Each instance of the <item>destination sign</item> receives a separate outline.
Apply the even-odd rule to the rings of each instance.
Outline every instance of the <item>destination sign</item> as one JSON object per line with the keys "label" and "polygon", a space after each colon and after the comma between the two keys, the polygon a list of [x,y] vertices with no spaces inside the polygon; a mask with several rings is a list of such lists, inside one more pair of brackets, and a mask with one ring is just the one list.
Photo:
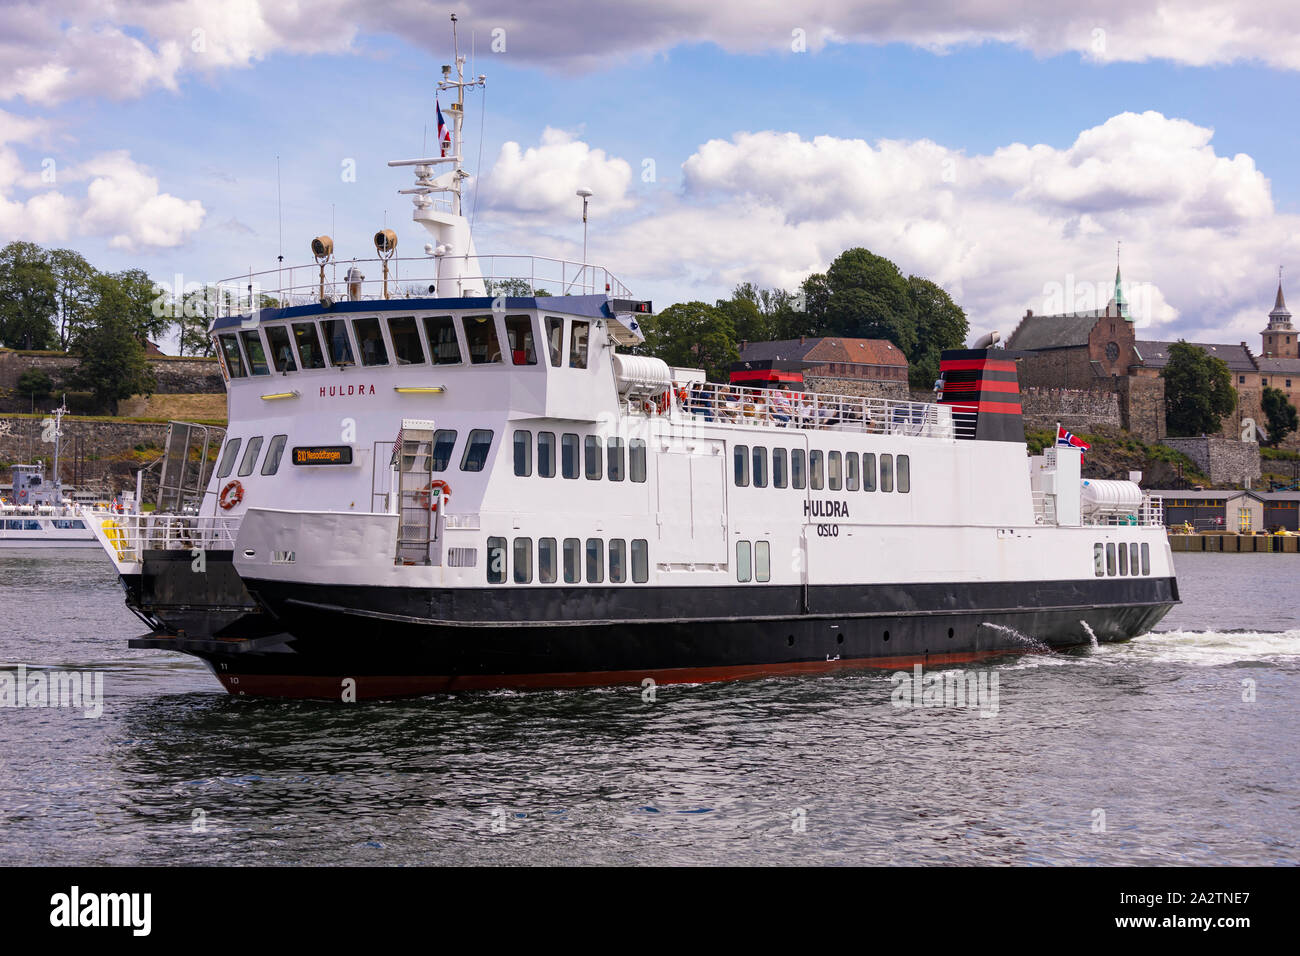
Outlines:
{"label": "destination sign", "polygon": [[353,460],[352,446],[328,446],[294,447],[292,460],[294,465],[344,465],[351,464]]}

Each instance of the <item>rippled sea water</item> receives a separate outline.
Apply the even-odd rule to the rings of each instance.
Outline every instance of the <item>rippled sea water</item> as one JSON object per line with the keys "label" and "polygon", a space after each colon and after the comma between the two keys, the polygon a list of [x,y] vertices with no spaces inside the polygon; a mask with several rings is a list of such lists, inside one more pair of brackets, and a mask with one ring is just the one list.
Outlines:
{"label": "rippled sea water", "polygon": [[69,710],[0,708],[0,864],[546,864],[551,863],[1294,864],[1300,861],[1300,612],[1293,602],[1300,560],[1290,555],[1175,555],[1184,602],[1153,633],[1122,645],[1004,659],[993,666],[999,692],[996,716],[956,707],[895,708],[887,671],[659,688],[652,703],[637,688],[481,693],[351,705],[230,698],[198,662],[164,651],[129,651],[124,642],[144,629],[124,606],[112,567],[97,552],[0,553],[0,665],[91,669],[104,673],[105,711],[95,720]]}

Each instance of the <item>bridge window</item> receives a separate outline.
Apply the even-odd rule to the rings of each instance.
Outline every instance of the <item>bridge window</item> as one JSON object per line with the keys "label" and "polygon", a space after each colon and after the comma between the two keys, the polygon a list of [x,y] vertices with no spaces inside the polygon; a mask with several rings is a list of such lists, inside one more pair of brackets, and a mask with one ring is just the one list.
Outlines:
{"label": "bridge window", "polygon": [[515,430],[513,438],[514,462],[514,472],[516,476],[528,476],[532,474],[532,433],[527,430]]}
{"label": "bridge window", "polygon": [[752,576],[752,562],[751,543],[747,541],[738,541],[736,547],[737,560],[736,565],[737,580],[742,583],[749,582]]}
{"label": "bridge window", "polygon": [[787,459],[787,451],[783,448],[774,448],[772,452],[772,487],[781,488],[787,487],[788,482]]}
{"label": "bridge window", "polygon": [[238,475],[242,477],[251,475],[256,464],[263,441],[263,436],[257,436],[250,439],[240,464]]}
{"label": "bridge window", "polygon": [[363,367],[388,365],[387,352],[380,328],[379,319],[371,317],[353,320],[353,324]]}
{"label": "bridge window", "polygon": [[768,482],[767,455],[766,447],[754,445],[752,457],[753,486],[758,487],[766,487]]}
{"label": "bridge window", "polygon": [[894,487],[893,456],[889,454],[882,454],[880,457],[880,472],[879,476],[880,490],[883,492],[892,492]]}
{"label": "bridge window", "polygon": [[580,555],[581,543],[578,538],[565,538],[563,544],[563,570],[565,583],[579,583],[581,579]]}
{"label": "bridge window", "polygon": [[514,552],[514,582],[518,584],[527,584],[532,582],[532,539],[527,537],[516,537],[513,544]]}
{"label": "bridge window", "polygon": [[492,315],[482,315],[478,316],[466,316],[463,320],[467,346],[471,364],[493,364],[502,362],[501,350],[494,321]]}
{"label": "bridge window", "polygon": [[857,453],[853,452],[849,452],[845,454],[845,490],[850,491],[854,491],[858,490],[859,482],[859,459]]}
{"label": "bridge window", "polygon": [[546,324],[548,348],[551,367],[561,367],[562,362],[563,327],[564,319],[552,316],[546,318]]}
{"label": "bridge window", "polygon": [[806,485],[806,452],[802,449],[791,449],[791,469],[792,487],[796,489],[804,489]]}
{"label": "bridge window", "polygon": [[647,469],[646,442],[641,439],[630,439],[629,444],[629,455],[630,477],[631,481],[642,483],[646,481]]}
{"label": "bridge window", "polygon": [[292,327],[298,351],[301,367],[305,370],[326,368],[325,359],[316,325],[312,322],[294,323]]}
{"label": "bridge window", "polygon": [[576,479],[579,475],[579,436],[574,433],[564,433],[561,440],[561,468],[563,477],[569,479]]}
{"label": "bridge window", "polygon": [[261,471],[261,475],[273,475],[277,473],[278,469],[287,440],[287,435],[281,434],[273,437],[267,451]]}
{"label": "bridge window", "polygon": [[293,355],[288,327],[280,325],[266,327],[267,340],[270,348],[272,361],[276,371],[281,373],[297,371],[297,367]]}
{"label": "bridge window", "polygon": [[556,437],[553,432],[543,431],[538,433],[537,444],[537,472],[539,476],[549,478],[555,476],[555,453]]}
{"label": "bridge window", "polygon": [[617,437],[612,437],[608,440],[607,447],[608,477],[610,481],[624,481],[625,473],[624,440]]}
{"label": "bridge window", "polygon": [[1140,551],[1141,559],[1141,571],[1142,575],[1150,575],[1150,551],[1148,543],[1142,543]]}
{"label": "bridge window", "polygon": [[537,365],[537,359],[532,326],[531,315],[512,315],[505,318],[506,331],[514,365]]}
{"label": "bridge window", "polygon": [[597,436],[586,436],[584,440],[584,455],[585,475],[588,480],[600,480],[602,469],[601,439]]}
{"label": "bridge window", "polygon": [[824,453],[819,450],[811,450],[809,454],[810,487],[814,490],[821,490],[824,486]]}
{"label": "bridge window", "polygon": [[232,334],[218,336],[227,371],[230,378],[246,377],[247,373],[236,336]]}
{"label": "bridge window", "polygon": [[862,488],[864,491],[871,492],[876,490],[876,457],[875,453],[863,453],[862,458]]}
{"label": "bridge window", "polygon": [[507,569],[506,546],[506,539],[502,537],[489,537],[487,541],[487,579],[489,583],[499,584],[505,582]]}
{"label": "bridge window", "polygon": [[840,490],[842,486],[842,464],[841,453],[838,451],[832,451],[828,453],[828,474],[829,480],[828,485],[830,490]]}
{"label": "bridge window", "polygon": [[755,580],[761,583],[770,582],[770,543],[766,541],[757,541],[755,545],[754,553],[755,561]]}
{"label": "bridge window", "polygon": [[438,472],[445,471],[449,466],[456,439],[458,434],[456,430],[443,429],[437,431],[434,436],[431,458],[431,471]]}
{"label": "bridge window", "polygon": [[899,493],[910,493],[910,459],[908,455],[898,455],[896,463],[896,469],[897,489]]}
{"label": "bridge window", "polygon": [[1094,543],[1094,570],[1095,576],[1100,577],[1105,576],[1105,551],[1103,543]]}
{"label": "bridge window", "polygon": [[242,441],[240,438],[229,439],[226,445],[224,453],[218,468],[218,477],[224,479],[231,473]]}
{"label": "bridge window", "polygon": [[459,364],[463,361],[452,316],[428,316],[424,318],[425,331],[434,365],[442,365]]}
{"label": "bridge window", "polygon": [[482,471],[491,446],[493,434],[492,430],[484,429],[474,429],[469,434],[461,463],[461,471],[474,472]]}
{"label": "bridge window", "polygon": [[253,376],[267,375],[270,373],[260,337],[257,330],[245,330],[240,332]]}
{"label": "bridge window", "polygon": [[733,452],[734,474],[734,482],[737,487],[745,487],[749,485],[749,447],[744,445],[736,445]]}
{"label": "bridge window", "polygon": [[392,341],[394,356],[398,365],[424,364],[423,350],[414,316],[389,318],[389,330]]}
{"label": "bridge window", "polygon": [[350,366],[355,364],[352,348],[347,332],[346,323],[339,319],[322,320],[321,325],[325,340],[328,345],[331,365],[338,367]]}
{"label": "bridge window", "polygon": [[644,583],[648,581],[648,544],[646,539],[634,539],[631,544],[631,555],[632,577],[634,583]]}
{"label": "bridge window", "polygon": [[538,577],[539,583],[548,584],[557,582],[557,573],[558,559],[556,538],[539,538],[538,545]]}
{"label": "bridge window", "polygon": [[573,368],[586,368],[588,363],[588,352],[589,322],[574,320],[572,324],[569,364]]}
{"label": "bridge window", "polygon": [[590,538],[586,540],[586,583],[602,583],[604,572],[604,544],[602,539]]}
{"label": "bridge window", "polygon": [[614,583],[625,583],[627,578],[626,549],[626,542],[622,539],[612,539],[609,543],[609,582]]}

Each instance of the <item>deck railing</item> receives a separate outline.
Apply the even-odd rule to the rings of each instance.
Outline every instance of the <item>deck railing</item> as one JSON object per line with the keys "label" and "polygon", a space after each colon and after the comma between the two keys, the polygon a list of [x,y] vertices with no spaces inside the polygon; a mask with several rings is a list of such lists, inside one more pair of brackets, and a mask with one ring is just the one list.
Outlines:
{"label": "deck railing", "polygon": [[706,383],[676,383],[666,395],[654,400],[629,402],[627,407],[632,414],[651,415],[662,414],[670,408],[673,415],[699,421],[754,427],[782,427],[817,430],[829,430],[948,439],[956,438],[960,433],[948,406],[929,403],[818,392],[800,393],[786,390]]}
{"label": "deck railing", "polygon": [[233,548],[241,517],[135,513],[122,513],[101,509],[86,509],[82,512],[96,524],[122,561],[139,561],[147,550],[225,550]]}
{"label": "deck railing", "polygon": [[[538,256],[483,255],[479,256],[391,258],[387,261],[388,279],[384,279],[385,260],[375,258],[332,261],[326,264],[323,290],[318,264],[301,265],[250,273],[221,280],[210,290],[209,315],[244,315],[264,306],[299,306],[320,302],[322,293],[333,301],[398,299],[428,297],[461,297],[472,284],[483,286],[486,294],[511,296],[607,294],[630,299],[632,292],[606,268],[592,264]],[[349,273],[355,267],[363,278],[350,282]]]}

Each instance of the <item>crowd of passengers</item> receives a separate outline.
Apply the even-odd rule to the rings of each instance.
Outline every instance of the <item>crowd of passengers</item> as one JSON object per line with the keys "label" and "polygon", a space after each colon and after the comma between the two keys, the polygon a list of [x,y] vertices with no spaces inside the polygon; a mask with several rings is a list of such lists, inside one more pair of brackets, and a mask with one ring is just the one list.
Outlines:
{"label": "crowd of passengers", "polygon": [[840,426],[851,430],[884,431],[890,420],[896,425],[906,423],[921,424],[924,420],[925,408],[924,404],[791,391],[782,389],[762,389],[698,382],[677,391],[678,400],[685,411],[711,422],[761,423],[782,427],[829,428]]}

